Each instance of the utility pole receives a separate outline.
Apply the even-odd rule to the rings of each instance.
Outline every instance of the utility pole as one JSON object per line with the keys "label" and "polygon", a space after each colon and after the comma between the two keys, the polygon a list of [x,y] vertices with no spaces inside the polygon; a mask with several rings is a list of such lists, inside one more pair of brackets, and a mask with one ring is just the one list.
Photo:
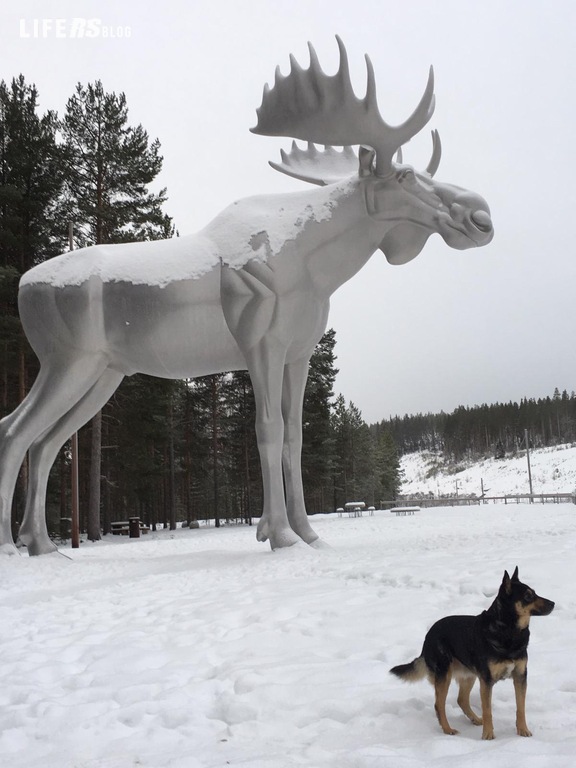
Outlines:
{"label": "utility pole", "polygon": [[528,473],[530,493],[531,498],[530,499],[530,503],[534,502],[532,498],[533,493],[532,478],[531,473],[530,454],[528,434],[528,429],[525,429],[524,433],[525,437],[526,454],[527,458]]}
{"label": "utility pole", "polygon": [[[71,438],[71,511],[71,544],[72,548],[79,548],[80,541],[79,528],[79,489],[78,466],[78,436],[76,431]],[[69,247],[70,251],[74,251],[73,232],[73,222],[69,222]]]}

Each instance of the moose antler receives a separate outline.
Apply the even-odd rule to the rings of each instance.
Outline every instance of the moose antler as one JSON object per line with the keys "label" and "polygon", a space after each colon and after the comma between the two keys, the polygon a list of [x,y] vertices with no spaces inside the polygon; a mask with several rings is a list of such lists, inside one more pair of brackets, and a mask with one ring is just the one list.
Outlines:
{"label": "moose antler", "polygon": [[309,42],[310,66],[304,70],[291,54],[291,72],[284,77],[277,67],[274,87],[265,86],[262,103],[257,111],[258,123],[251,131],[256,134],[274,136],[286,136],[320,144],[341,146],[362,144],[373,148],[376,152],[375,174],[384,176],[391,170],[394,153],[425,126],[433,114],[435,102],[433,69],[430,68],[428,82],[422,98],[412,115],[400,126],[391,126],[383,120],[378,109],[373,68],[370,58],[366,55],[367,77],[366,95],[361,99],[356,96],[351,82],[347,54],[342,40],[336,36],[340,54],[340,64],[337,73],[331,76],[323,73],[313,46]]}
{"label": "moose antler", "polygon": [[[358,171],[360,160],[358,155],[350,145],[344,146],[341,152],[330,146],[325,146],[323,150],[318,149],[313,143],[309,142],[306,149],[302,149],[293,140],[291,149],[289,153],[281,149],[281,163],[269,161],[270,166],[276,170],[292,177],[314,184],[322,186],[337,182],[346,177]],[[438,131],[432,130],[432,155],[425,172],[433,177],[439,166],[441,155],[441,144]],[[398,165],[403,163],[402,149],[398,148],[395,161]]]}
{"label": "moose antler", "polygon": [[333,183],[353,174],[358,169],[359,161],[358,156],[351,146],[345,146],[341,152],[328,145],[321,151],[312,143],[308,143],[307,149],[301,149],[294,140],[290,153],[280,150],[282,163],[268,162],[274,169],[298,179],[321,186]]}
{"label": "moose antler", "polygon": [[441,152],[442,150],[440,138],[438,131],[435,128],[432,132],[432,139],[433,147],[432,156],[425,171],[431,176],[434,176],[439,166],[441,157]]}

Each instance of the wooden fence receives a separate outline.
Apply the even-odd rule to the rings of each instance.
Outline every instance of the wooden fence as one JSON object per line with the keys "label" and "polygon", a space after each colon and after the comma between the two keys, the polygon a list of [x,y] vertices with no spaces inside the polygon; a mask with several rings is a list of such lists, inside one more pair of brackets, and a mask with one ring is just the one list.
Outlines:
{"label": "wooden fence", "polygon": [[391,509],[400,503],[404,506],[418,506],[422,508],[452,506],[466,506],[496,503],[510,504],[531,503],[551,504],[568,503],[576,504],[576,493],[550,493],[546,494],[512,494],[500,496],[462,496],[431,498],[426,497],[420,498],[403,498],[390,501],[380,501],[380,509]]}

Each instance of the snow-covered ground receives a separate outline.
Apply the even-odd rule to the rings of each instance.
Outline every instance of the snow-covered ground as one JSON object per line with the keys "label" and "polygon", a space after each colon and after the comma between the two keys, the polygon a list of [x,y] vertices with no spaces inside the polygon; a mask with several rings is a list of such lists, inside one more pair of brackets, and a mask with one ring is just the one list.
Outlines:
{"label": "snow-covered ground", "polygon": [[[401,467],[404,471],[404,479],[401,490],[402,495],[424,494],[431,493],[435,496],[450,496],[459,495],[481,495],[482,482],[487,495],[494,496],[509,494],[526,494],[530,491],[526,453],[522,451],[515,457],[509,456],[504,459],[489,458],[478,462],[460,461],[457,466],[458,472],[444,466],[441,458],[429,452],[407,454],[401,458]],[[571,445],[550,447],[530,451],[530,461],[533,490],[534,494],[549,493],[576,493],[576,447]]]}
{"label": "snow-covered ground", "polygon": [[[290,768],[418,768],[425,765],[452,768],[569,768],[576,760],[576,591],[576,509],[575,505],[489,506],[426,510],[400,519],[384,511],[357,518],[316,516],[312,523],[329,547],[315,550],[303,544],[275,553],[255,541],[255,528],[240,527],[152,533],[136,540],[112,537],[65,552],[68,556],[0,558],[0,765],[4,768],[225,768]],[[389,674],[389,667],[417,656],[426,629],[443,614],[480,612],[491,603],[504,572],[519,565],[521,577],[557,604],[551,616],[532,619],[527,713],[532,739],[515,735],[514,693],[510,681],[497,684],[494,695],[495,742],[486,742],[456,706],[456,690],[450,691],[448,717],[461,734],[447,737],[440,730],[433,711],[433,690],[427,682],[406,685]],[[477,687],[471,701],[479,708]]]}

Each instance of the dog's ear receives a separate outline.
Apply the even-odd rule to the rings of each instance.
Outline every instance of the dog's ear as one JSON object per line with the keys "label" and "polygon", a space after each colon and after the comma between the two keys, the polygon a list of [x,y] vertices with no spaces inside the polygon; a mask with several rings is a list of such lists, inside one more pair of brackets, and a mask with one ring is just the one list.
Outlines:
{"label": "dog's ear", "polygon": [[510,577],[507,571],[505,571],[501,587],[501,589],[503,589],[507,595],[510,595],[512,590],[512,585]]}
{"label": "dog's ear", "polygon": [[512,581],[520,582],[519,581],[519,577],[518,566],[516,566],[515,570],[512,577]]}

